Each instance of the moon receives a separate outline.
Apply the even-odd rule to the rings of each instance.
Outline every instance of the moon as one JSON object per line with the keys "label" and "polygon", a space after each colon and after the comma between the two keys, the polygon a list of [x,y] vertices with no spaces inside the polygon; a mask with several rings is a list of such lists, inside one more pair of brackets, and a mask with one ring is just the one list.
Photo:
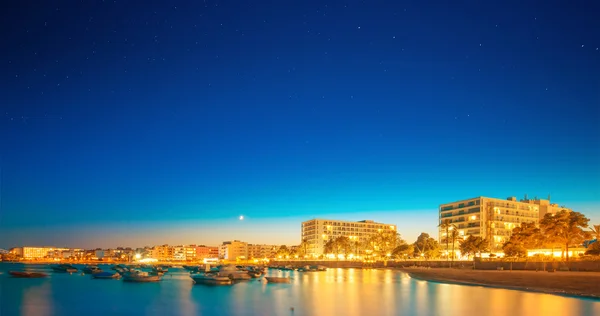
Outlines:
{"label": "moon", "polygon": [[242,214],[240,217],[239,215],[239,220],[242,221],[244,220],[244,216]]}

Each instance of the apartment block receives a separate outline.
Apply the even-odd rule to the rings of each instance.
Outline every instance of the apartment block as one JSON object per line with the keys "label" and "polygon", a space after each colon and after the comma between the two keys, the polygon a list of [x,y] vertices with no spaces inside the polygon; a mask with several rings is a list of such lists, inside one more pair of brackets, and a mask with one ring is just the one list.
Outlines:
{"label": "apartment block", "polygon": [[343,236],[347,237],[352,241],[359,242],[363,242],[367,240],[373,235],[382,231],[396,231],[397,225],[378,223],[371,220],[365,220],[356,222],[339,220],[325,219],[312,219],[302,223],[301,232],[301,238],[306,241],[307,245],[306,250],[308,257],[318,257],[322,255],[324,251],[324,247],[328,240]]}
{"label": "apartment block", "polygon": [[11,249],[11,253],[15,253],[14,254],[25,259],[31,259],[52,258],[62,258],[62,252],[71,250],[67,248],[45,247],[25,247],[17,247]]}
{"label": "apartment block", "polygon": [[[453,225],[458,231],[458,239],[455,239],[455,250],[458,245],[458,241],[472,235],[487,239],[490,243],[490,249],[494,252],[502,252],[502,246],[510,237],[512,229],[524,222],[533,222],[537,225],[547,212],[554,214],[563,209],[570,210],[570,209],[543,199],[530,199],[526,198],[519,200],[515,197],[504,199],[481,197],[473,198],[439,205],[439,237],[440,245],[445,249],[446,241],[446,229],[441,226],[446,223]],[[453,241],[449,240],[449,249]]]}
{"label": "apartment block", "polygon": [[219,247],[213,247],[201,245],[196,247],[196,256],[197,260],[202,260],[206,258],[219,258]]}
{"label": "apartment block", "polygon": [[279,246],[274,245],[256,244],[249,244],[248,247],[248,258],[251,259],[255,259],[274,258],[278,249],[279,249]]}
{"label": "apartment block", "polygon": [[160,261],[164,261],[173,260],[174,258],[174,247],[164,244],[166,245],[159,246],[155,246],[152,250],[152,258],[157,259]]}
{"label": "apartment block", "polygon": [[219,248],[219,258],[227,260],[235,260],[239,259],[243,260],[248,259],[248,243],[237,240],[232,241],[225,241]]}

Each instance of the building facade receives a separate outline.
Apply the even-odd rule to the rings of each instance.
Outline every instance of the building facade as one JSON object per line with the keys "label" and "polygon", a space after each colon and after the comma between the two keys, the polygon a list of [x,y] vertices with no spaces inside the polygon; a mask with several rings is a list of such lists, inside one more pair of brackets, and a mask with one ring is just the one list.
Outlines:
{"label": "building facade", "polygon": [[219,258],[226,260],[238,260],[236,259],[244,260],[248,259],[248,243],[237,240],[232,241],[225,241],[219,248]]}
{"label": "building facade", "polygon": [[487,239],[492,252],[502,252],[502,246],[509,239],[513,229],[524,222],[532,222],[536,224],[548,213],[554,214],[563,209],[571,211],[567,208],[553,203],[548,200],[526,198],[519,200],[515,197],[503,199],[484,197],[478,197],[439,205],[439,240],[442,248],[446,247],[446,238],[449,238],[448,243],[450,250],[452,245],[451,237],[446,236],[445,224],[451,225],[449,232],[456,227],[459,237],[454,239],[455,249],[458,249],[458,241],[464,239],[471,235]]}
{"label": "building facade", "polygon": [[11,249],[11,252],[19,257],[26,259],[31,259],[54,258],[62,258],[62,251],[68,251],[72,250],[67,248],[45,247],[17,247]]}
{"label": "building facade", "polygon": [[160,261],[169,261],[174,259],[174,247],[164,244],[166,245],[158,246],[154,246],[152,250],[152,258],[156,259]]}
{"label": "building facade", "polygon": [[377,223],[372,220],[365,220],[356,222],[348,221],[325,219],[312,219],[302,223],[301,232],[301,240],[305,241],[306,245],[306,256],[315,258],[324,254],[324,247],[328,240],[343,236],[347,237],[352,241],[361,243],[367,241],[370,237],[379,232],[385,232],[396,231],[396,225],[390,224]]}
{"label": "building facade", "polygon": [[251,259],[265,259],[274,258],[278,249],[279,249],[279,246],[272,245],[256,244],[249,244],[248,247],[248,258]]}
{"label": "building facade", "polygon": [[196,259],[199,260],[203,260],[207,258],[219,258],[219,247],[213,247],[201,245],[196,247]]}

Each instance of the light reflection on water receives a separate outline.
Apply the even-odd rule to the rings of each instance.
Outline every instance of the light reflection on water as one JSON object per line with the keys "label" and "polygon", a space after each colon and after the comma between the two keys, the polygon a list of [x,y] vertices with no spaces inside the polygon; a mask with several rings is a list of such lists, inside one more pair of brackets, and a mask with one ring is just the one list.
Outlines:
{"label": "light reflection on water", "polygon": [[[292,277],[291,284],[269,284],[254,279],[230,286],[211,286],[195,285],[184,270],[172,269],[161,283],[138,284],[114,280],[92,280],[89,275],[51,274],[49,279],[22,279],[10,278],[6,273],[0,274],[0,315],[163,315],[346,315],[350,316],[401,315],[567,315],[600,315],[600,302],[552,295],[486,288],[433,283],[412,279],[403,273],[391,270],[332,269],[325,272],[304,273],[284,271],[269,271],[271,275]],[[5,264],[0,264],[0,271],[12,270]],[[36,267],[38,271],[49,267]]]}

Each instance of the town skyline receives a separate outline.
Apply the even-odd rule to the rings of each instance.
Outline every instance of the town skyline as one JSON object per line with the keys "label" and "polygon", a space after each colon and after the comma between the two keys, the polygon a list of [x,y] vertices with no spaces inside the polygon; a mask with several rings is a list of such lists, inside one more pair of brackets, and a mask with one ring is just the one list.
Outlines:
{"label": "town skyline", "polygon": [[[415,240],[420,233],[428,233],[431,237],[438,238],[438,223],[439,207],[434,210],[418,210],[407,214],[398,210],[384,211],[372,211],[352,213],[337,213],[323,214],[309,218],[305,217],[284,217],[287,221],[282,221],[282,217],[269,219],[255,219],[246,215],[241,221],[239,217],[228,219],[228,223],[213,223],[186,221],[182,220],[176,225],[170,225],[154,233],[155,237],[149,239],[145,234],[126,224],[119,227],[107,227],[100,233],[85,233],[85,228],[81,231],[70,233],[79,233],[77,241],[73,241],[69,234],[63,234],[58,239],[54,236],[47,236],[57,241],[49,244],[56,246],[66,246],[70,248],[81,248],[85,249],[127,247],[138,248],[147,246],[167,244],[172,245],[192,245],[190,244],[213,246],[229,240],[242,240],[252,244],[274,244],[272,240],[278,240],[283,245],[296,245],[300,243],[301,222],[311,219],[332,219],[350,221],[373,220],[377,222],[397,225],[398,232],[406,241]],[[48,246],[37,243],[34,238],[27,238],[26,233],[22,234],[11,234],[8,239],[0,240],[0,248],[8,249],[19,246]],[[595,211],[595,206],[575,208],[569,204],[558,201],[559,206],[563,206],[587,214],[592,223],[600,222],[600,217]],[[519,197],[519,199],[524,197],[544,199],[548,197],[527,195]],[[462,200],[462,198],[446,201],[445,203]],[[16,244],[9,244],[11,240],[15,240]],[[558,203],[552,199],[551,203]],[[421,225],[414,225],[420,221]],[[429,229],[420,229],[424,227]]]}

